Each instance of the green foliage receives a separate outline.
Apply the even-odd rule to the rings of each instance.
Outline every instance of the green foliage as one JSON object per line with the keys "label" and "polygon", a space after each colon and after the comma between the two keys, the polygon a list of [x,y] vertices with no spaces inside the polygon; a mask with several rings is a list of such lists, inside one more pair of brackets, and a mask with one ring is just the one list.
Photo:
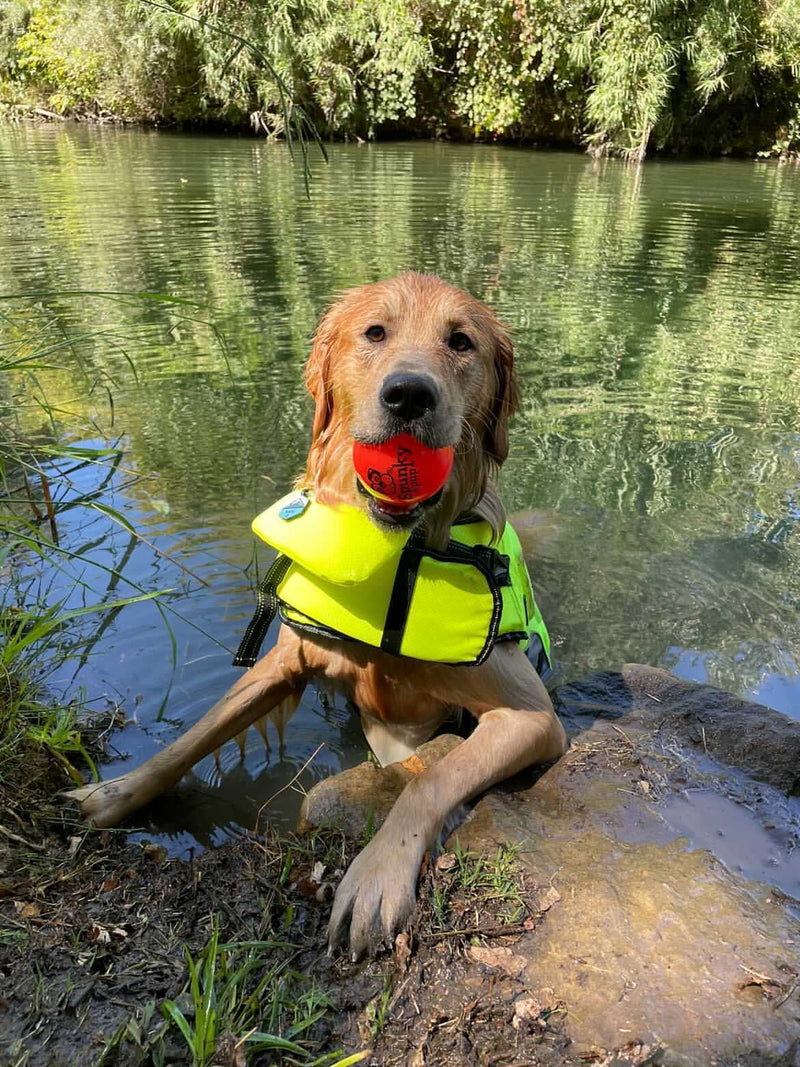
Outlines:
{"label": "green foliage", "polygon": [[292,945],[268,940],[221,942],[216,918],[209,942],[196,959],[185,949],[189,980],[182,1007],[174,1000],[164,1000],[161,1010],[167,1024],[183,1038],[193,1067],[205,1067],[218,1059],[215,1055],[223,1039],[247,1050],[285,1054],[285,1062],[312,1067],[345,1067],[364,1058],[363,1054],[343,1058],[335,1053],[316,1057],[307,1041],[309,1031],[334,1006],[329,997],[306,976],[290,969],[287,965],[291,957],[275,950],[292,950]]}
{"label": "green foliage", "polygon": [[219,121],[280,134],[294,108],[308,112],[328,135],[371,137],[382,131],[445,132],[468,138],[548,138],[585,144],[595,153],[615,153],[639,160],[652,147],[792,155],[800,150],[800,0],[299,0],[177,0],[171,5],[153,0],[34,0],[28,7],[14,0],[0,16],[0,57],[3,61],[2,99],[36,98],[55,111],[151,121]]}
{"label": "green foliage", "polygon": [[392,976],[390,971],[384,975],[383,988],[368,1004],[366,1010],[366,1020],[370,1030],[371,1039],[375,1040],[385,1028],[387,1016],[387,1011],[392,992]]}
{"label": "green foliage", "polygon": [[0,94],[4,97],[9,93],[14,82],[22,77],[22,66],[19,46],[28,24],[31,6],[23,0],[7,0],[0,8]]}
{"label": "green foliage", "polygon": [[41,0],[32,6],[28,27],[17,46],[20,65],[31,81],[39,84],[46,92],[48,105],[59,113],[81,110],[101,117],[108,114],[125,119],[176,120],[202,116],[208,102],[198,89],[197,72],[201,58],[187,23],[176,16],[166,20],[154,14],[147,17],[118,1],[106,4],[98,0]]}

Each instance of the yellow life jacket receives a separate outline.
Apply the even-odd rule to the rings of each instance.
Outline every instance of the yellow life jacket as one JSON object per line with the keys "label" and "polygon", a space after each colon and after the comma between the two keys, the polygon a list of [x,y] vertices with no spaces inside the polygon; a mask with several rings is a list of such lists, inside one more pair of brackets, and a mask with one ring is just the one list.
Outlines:
{"label": "yellow life jacket", "polygon": [[530,653],[541,674],[549,671],[550,639],[535,600],[517,534],[507,522],[500,539],[492,545],[492,529],[486,521],[470,517],[453,525],[445,551],[426,547],[420,531],[385,531],[372,522],[363,509],[344,505],[334,508],[317,503],[309,492],[293,492],[277,502],[253,520],[253,531],[280,553],[259,589],[259,605],[234,662],[248,667],[254,663],[265,631],[277,610],[285,623],[297,629],[328,637],[357,640],[396,655],[456,665],[482,664],[498,641],[516,641]]}

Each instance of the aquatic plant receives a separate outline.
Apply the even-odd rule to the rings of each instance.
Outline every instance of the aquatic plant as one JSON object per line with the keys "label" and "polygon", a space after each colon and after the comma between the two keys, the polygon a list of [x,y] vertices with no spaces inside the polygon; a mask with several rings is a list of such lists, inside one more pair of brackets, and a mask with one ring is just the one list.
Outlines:
{"label": "aquatic plant", "polygon": [[[125,571],[133,549],[140,542],[187,577],[195,577],[189,569],[159,547],[103,497],[110,487],[136,484],[141,476],[124,465],[124,450],[110,429],[105,434],[96,417],[77,413],[73,405],[102,396],[113,426],[115,376],[110,370],[93,366],[83,357],[100,338],[114,350],[113,327],[67,332],[35,299],[5,297],[0,311],[0,615],[0,781],[6,788],[23,792],[31,761],[47,751],[78,784],[85,779],[73,761],[77,755],[95,778],[97,773],[80,731],[92,718],[80,696],[58,701],[46,681],[69,661],[81,667],[108,626],[126,606],[152,601],[162,618],[174,658],[175,646],[168,614],[180,614],[169,602],[171,587],[146,588]],[[65,516],[84,515],[91,546],[105,546],[111,563],[84,547],[62,543],[61,532]],[[116,352],[130,378],[136,380],[136,369],[124,350]],[[122,529],[128,545],[115,553],[113,533]],[[60,393],[57,384],[65,377],[75,382],[75,392]],[[93,294],[71,293],[63,298],[83,298]],[[81,625],[96,617],[100,620],[93,628]],[[165,301],[187,311],[184,301]],[[99,299],[126,299],[100,292]],[[147,296],[127,296],[141,303]]]}

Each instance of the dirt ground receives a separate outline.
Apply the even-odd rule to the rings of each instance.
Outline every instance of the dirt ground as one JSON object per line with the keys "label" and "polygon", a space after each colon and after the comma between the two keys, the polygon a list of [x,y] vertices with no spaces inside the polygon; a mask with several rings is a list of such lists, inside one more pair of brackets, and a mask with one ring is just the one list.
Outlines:
{"label": "dirt ground", "polygon": [[[158,843],[130,843],[125,831],[89,831],[73,810],[52,800],[67,783],[63,766],[42,756],[26,764],[25,782],[0,782],[0,1066],[215,1064],[221,1067],[275,1064],[296,1067],[564,1067],[583,1063],[609,1067],[656,1063],[676,1067],[800,1067],[800,777],[800,725],[777,712],[637,664],[620,672],[601,672],[560,691],[560,711],[570,729],[571,749],[558,763],[504,783],[482,797],[442,854],[425,857],[420,877],[419,904],[412,928],[377,959],[358,964],[327,955],[325,934],[333,893],[345,869],[372,829],[377,773],[368,762],[339,777],[335,808],[360,815],[346,823],[359,839],[317,828],[305,835],[251,834],[189,860],[172,860]],[[388,768],[381,772],[388,806],[404,783]]]}
{"label": "dirt ground", "polygon": [[[281,1036],[297,1021],[297,1003],[321,1002],[323,1009],[299,1039],[302,1055],[272,1049],[243,1056],[240,1032],[221,1032],[209,1062],[222,1065],[336,1062],[346,1055],[371,1050],[361,1062],[368,1064],[507,1065],[573,1063],[564,1034],[564,1010],[549,991],[529,990],[520,977],[514,950],[546,916],[510,854],[497,865],[448,854],[423,866],[420,906],[414,930],[396,944],[394,952],[362,965],[326,956],[325,931],[333,889],[355,847],[340,835],[318,833],[306,839],[252,835],[188,861],[169,860],[158,844],[127,846],[124,833],[86,830],[68,809],[44,803],[23,809],[4,796],[0,852],[0,1062],[18,1067],[88,1064],[192,1063],[192,1056],[178,1027],[168,1026],[160,1006],[169,998],[193,1018],[186,951],[196,959],[218,929],[219,942],[241,946],[260,942],[253,981],[267,970],[281,976],[262,989],[251,1016],[255,1026]],[[40,797],[52,792],[58,773],[39,780]]]}

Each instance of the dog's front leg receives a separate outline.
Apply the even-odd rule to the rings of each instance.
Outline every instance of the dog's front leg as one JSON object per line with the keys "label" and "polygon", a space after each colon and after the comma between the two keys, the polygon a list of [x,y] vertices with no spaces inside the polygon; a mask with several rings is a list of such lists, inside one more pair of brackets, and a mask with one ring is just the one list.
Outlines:
{"label": "dog's front leg", "polygon": [[[449,812],[495,783],[531,765],[556,759],[566,750],[566,736],[537,673],[531,668],[523,708],[495,707],[489,710],[478,695],[485,685],[472,685],[462,693],[463,703],[481,717],[473,734],[445,757],[407,785],[378,833],[352,863],[337,892],[329,927],[329,944],[332,949],[348,939],[353,959],[390,941],[415,910],[417,876],[423,855],[434,843]],[[518,693],[518,658],[501,651],[499,665],[513,665],[517,677],[501,688]],[[493,681],[491,670],[480,681]]]}
{"label": "dog's front leg", "polygon": [[194,764],[240,733],[283,701],[296,703],[302,693],[305,682],[298,652],[299,644],[297,636],[283,627],[277,645],[253,667],[188,731],[141,766],[119,777],[70,791],[64,795],[80,802],[82,814],[99,827],[113,826],[180,780]]}

